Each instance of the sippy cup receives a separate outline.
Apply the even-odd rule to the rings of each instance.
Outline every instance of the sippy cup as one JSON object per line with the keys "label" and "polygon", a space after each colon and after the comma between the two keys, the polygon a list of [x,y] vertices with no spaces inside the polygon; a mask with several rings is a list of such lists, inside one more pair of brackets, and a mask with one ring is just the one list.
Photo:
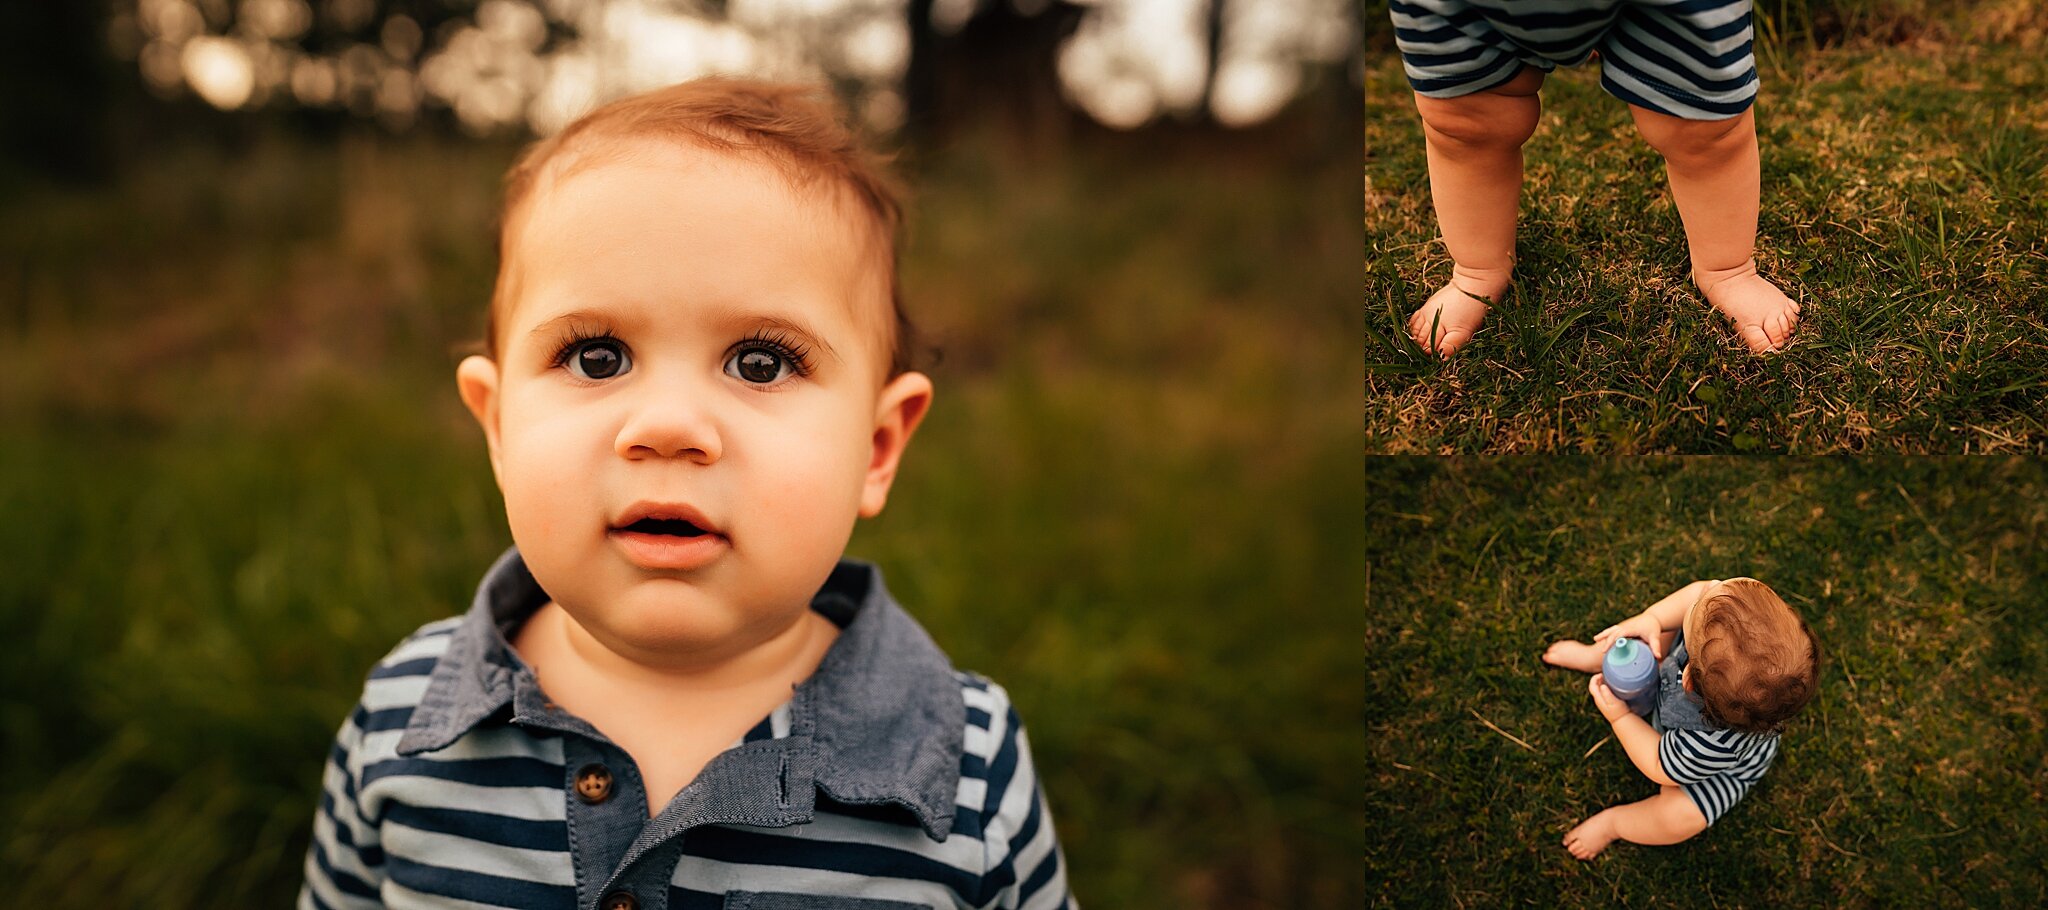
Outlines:
{"label": "sippy cup", "polygon": [[1625,701],[1634,713],[1647,717],[1655,702],[1658,663],[1647,644],[1633,637],[1622,637],[1614,642],[1603,658],[1602,671],[1606,684],[1615,695]]}

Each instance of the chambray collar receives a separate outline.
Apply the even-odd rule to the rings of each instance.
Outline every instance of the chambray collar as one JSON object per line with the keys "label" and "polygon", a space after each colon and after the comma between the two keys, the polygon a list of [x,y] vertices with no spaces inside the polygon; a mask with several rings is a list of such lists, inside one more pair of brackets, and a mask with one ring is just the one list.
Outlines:
{"label": "chambray collar", "polygon": [[[717,803],[738,807],[746,816],[788,825],[810,820],[813,787],[841,804],[895,805],[912,813],[929,837],[942,841],[952,828],[966,709],[950,662],[926,633],[889,595],[876,566],[842,559],[813,599],[811,607],[843,627],[813,676],[797,686],[790,704],[790,736],[733,750],[712,761],[698,781],[713,779],[715,766],[727,759],[752,763],[767,756],[734,754],[745,750],[780,749],[781,798],[773,785],[718,796]],[[508,636],[549,599],[513,546],[487,571],[396,747],[401,756],[442,749],[494,715],[517,724],[542,701],[535,676],[510,647]],[[579,722],[575,731],[598,738],[598,732]]]}

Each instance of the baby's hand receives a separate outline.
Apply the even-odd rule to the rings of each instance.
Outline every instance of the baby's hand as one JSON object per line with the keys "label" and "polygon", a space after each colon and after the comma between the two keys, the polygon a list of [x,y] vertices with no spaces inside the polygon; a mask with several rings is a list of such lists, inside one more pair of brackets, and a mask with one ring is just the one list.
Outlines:
{"label": "baby's hand", "polygon": [[1603,654],[1619,637],[1636,637],[1649,645],[1654,656],[1660,660],[1665,656],[1662,652],[1662,629],[1656,619],[1644,612],[1611,626],[1596,634],[1594,642]]}
{"label": "baby's hand", "polygon": [[1593,674],[1589,679],[1589,692],[1598,709],[1606,720],[1611,723],[1632,712],[1625,702],[1613,694],[1605,682],[1603,674]]}

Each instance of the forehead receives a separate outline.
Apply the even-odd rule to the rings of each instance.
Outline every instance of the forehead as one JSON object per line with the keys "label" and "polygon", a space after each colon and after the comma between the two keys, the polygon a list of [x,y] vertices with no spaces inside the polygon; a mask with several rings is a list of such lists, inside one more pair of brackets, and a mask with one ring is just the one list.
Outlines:
{"label": "forehead", "polygon": [[659,305],[657,311],[707,304],[728,308],[810,307],[812,318],[843,321],[863,330],[881,323],[873,297],[888,307],[886,252],[878,253],[856,207],[839,188],[823,180],[801,185],[768,162],[679,143],[630,140],[590,152],[570,150],[545,168],[506,226],[506,270],[515,290],[499,320],[516,332],[566,310],[629,304]]}

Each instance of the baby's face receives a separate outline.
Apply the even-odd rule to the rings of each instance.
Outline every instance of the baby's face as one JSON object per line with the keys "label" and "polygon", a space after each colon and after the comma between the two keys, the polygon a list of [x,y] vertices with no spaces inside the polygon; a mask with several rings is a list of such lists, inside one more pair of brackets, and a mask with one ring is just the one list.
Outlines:
{"label": "baby's face", "polygon": [[877,326],[890,317],[884,279],[857,225],[817,189],[795,190],[770,166],[714,153],[649,144],[627,159],[599,164],[536,191],[506,240],[513,280],[501,319],[500,359],[470,357],[457,370],[463,397],[485,429],[514,540],[540,585],[590,634],[614,652],[649,666],[686,666],[723,659],[789,628],[841,556],[857,517],[881,511],[903,447],[931,399],[928,379],[912,372],[885,381],[889,354]]}

